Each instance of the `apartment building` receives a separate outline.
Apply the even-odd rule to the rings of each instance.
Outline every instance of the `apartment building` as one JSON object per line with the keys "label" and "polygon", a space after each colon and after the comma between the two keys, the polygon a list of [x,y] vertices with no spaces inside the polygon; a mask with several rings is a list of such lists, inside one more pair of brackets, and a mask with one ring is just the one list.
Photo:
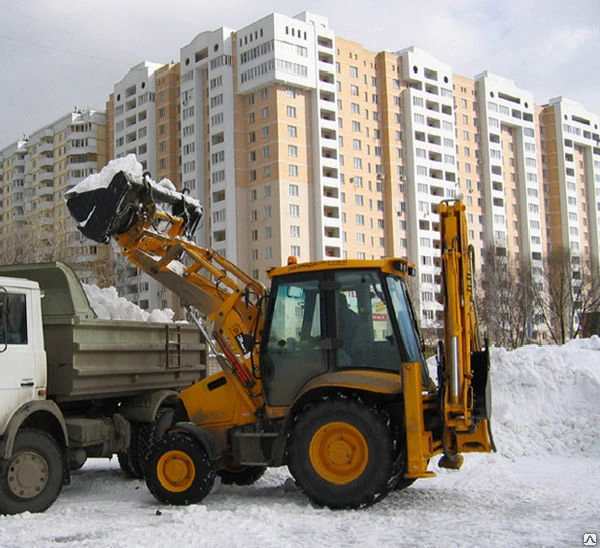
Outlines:
{"label": "apartment building", "polygon": [[265,269],[286,263],[288,255],[295,255],[301,260],[341,256],[341,211],[337,131],[334,36],[323,18],[305,12],[294,18],[272,14],[236,31],[224,28],[199,34],[181,50],[182,152],[181,156],[183,184],[208,206],[208,214],[199,243],[213,247],[259,279],[266,280]]}
{"label": "apartment building", "polygon": [[547,241],[547,255],[565,248],[586,263],[590,263],[597,269],[600,262],[599,254],[600,250],[599,220],[600,202],[600,144],[599,117],[586,110],[580,103],[558,96],[539,109],[539,124],[541,136],[541,150],[545,203],[545,222]]}
{"label": "apartment building", "polygon": [[[168,178],[176,185],[180,185],[179,151],[179,64],[162,65],[145,61],[131,68],[122,80],[114,85],[113,91],[107,103],[107,126],[112,132],[112,154],[116,159],[134,153],[142,166],[157,180]],[[116,286],[119,293],[146,310],[167,308],[178,309],[178,299],[160,284],[130,264],[121,257],[116,256]]]}
{"label": "apartment building", "polygon": [[[527,259],[535,279],[541,278],[544,253],[566,243],[570,249],[599,260],[599,241],[595,183],[598,175],[596,117],[562,97],[541,108],[535,105],[533,95],[509,79],[485,71],[473,78],[453,74],[452,67],[416,46],[396,51],[372,52],[353,41],[337,37],[324,17],[305,12],[293,17],[271,14],[237,30],[222,28],[201,33],[181,49],[179,64],[161,66],[141,62],[116,87],[110,104],[114,104],[115,157],[134,151],[147,169],[186,188],[206,206],[206,218],[196,240],[215,249],[264,282],[267,268],[285,263],[290,254],[302,260],[378,258],[384,256],[406,256],[418,266],[412,290],[422,324],[433,328],[441,318],[439,262],[439,202],[463,194],[471,238],[480,267],[490,251],[501,261]],[[136,289],[134,299],[143,305],[160,306],[154,290],[128,283],[126,289]]]}
{"label": "apartment building", "polygon": [[105,113],[92,110],[73,109],[75,110],[0,151],[0,182],[2,201],[0,232],[0,240],[5,263],[63,259],[73,264],[84,281],[104,282],[112,279],[111,250],[97,245],[82,237],[68,213],[64,201],[64,193],[89,174],[97,172],[106,162],[106,144]]}

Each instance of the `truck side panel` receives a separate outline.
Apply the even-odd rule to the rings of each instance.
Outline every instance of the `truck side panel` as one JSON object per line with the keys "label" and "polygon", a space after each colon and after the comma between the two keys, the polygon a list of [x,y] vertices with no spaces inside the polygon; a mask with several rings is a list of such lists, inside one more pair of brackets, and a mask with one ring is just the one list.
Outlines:
{"label": "truck side panel", "polygon": [[197,329],[190,325],[95,320],[66,324],[45,324],[44,329],[48,367],[48,394],[58,401],[131,395],[145,391],[167,387],[177,389],[185,388],[205,375],[206,364],[205,346]]}

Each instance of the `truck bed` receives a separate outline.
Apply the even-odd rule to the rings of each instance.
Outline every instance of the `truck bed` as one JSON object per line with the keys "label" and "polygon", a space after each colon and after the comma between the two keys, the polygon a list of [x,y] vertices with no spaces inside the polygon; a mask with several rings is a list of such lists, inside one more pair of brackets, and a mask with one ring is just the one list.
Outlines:
{"label": "truck bed", "polygon": [[43,322],[48,375],[48,397],[62,401],[130,395],[163,388],[176,389],[187,387],[206,374],[206,349],[199,330],[190,324],[176,323],[160,323],[114,320],[99,320],[91,308],[81,285],[74,272],[63,262],[24,265],[0,265],[0,275],[25,278],[38,282],[44,294],[42,301]]}

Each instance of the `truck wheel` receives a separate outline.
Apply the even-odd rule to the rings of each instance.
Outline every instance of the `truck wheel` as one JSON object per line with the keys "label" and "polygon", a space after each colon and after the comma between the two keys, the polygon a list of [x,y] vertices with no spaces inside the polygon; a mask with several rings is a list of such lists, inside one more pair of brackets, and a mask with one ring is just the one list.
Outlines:
{"label": "truck wheel", "polygon": [[139,423],[130,423],[130,441],[129,446],[126,450],[122,451],[117,454],[119,464],[122,471],[128,476],[135,479],[139,479],[143,478],[143,473],[141,467],[138,446],[139,448],[139,433],[140,427]]}
{"label": "truck wheel", "polygon": [[139,466],[141,473],[143,473],[145,460],[150,450],[151,446],[167,432],[171,426],[174,414],[174,409],[164,407],[159,409],[153,422],[149,423],[141,423],[138,434],[138,445],[137,450],[139,462]]}
{"label": "truck wheel", "polygon": [[387,414],[382,411],[356,400],[339,399],[324,401],[308,408],[300,414],[292,431],[288,448],[288,466],[300,489],[315,503],[333,508],[354,508],[367,506],[379,501],[387,495],[392,486],[390,479],[393,474],[396,459],[393,438]]}
{"label": "truck wheel", "polygon": [[259,479],[263,476],[267,468],[263,466],[235,466],[231,465],[216,472],[221,478],[222,483],[226,485],[231,485],[233,484],[241,486],[246,486],[254,484]]}
{"label": "truck wheel", "polygon": [[51,506],[61,492],[63,483],[63,457],[57,442],[46,432],[34,429],[24,429],[16,435],[12,457],[2,463],[0,469],[0,514],[14,514],[27,511],[32,512],[42,512]]}
{"label": "truck wheel", "polygon": [[216,474],[215,468],[202,444],[189,434],[179,431],[167,433],[153,445],[145,461],[145,477],[148,488],[155,498],[163,503],[177,505],[185,505],[199,502],[209,493],[213,486]]}

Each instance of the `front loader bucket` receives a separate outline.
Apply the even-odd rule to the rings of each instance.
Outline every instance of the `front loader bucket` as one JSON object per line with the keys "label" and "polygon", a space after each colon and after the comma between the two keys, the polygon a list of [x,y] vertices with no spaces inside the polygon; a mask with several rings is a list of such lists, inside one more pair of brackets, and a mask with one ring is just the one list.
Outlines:
{"label": "front loader bucket", "polygon": [[69,212],[76,221],[79,229],[86,237],[100,243],[108,243],[112,235],[123,232],[132,226],[137,219],[137,209],[123,199],[132,188],[124,172],[119,171],[112,179],[108,186],[96,188],[86,191],[68,194],[66,201]]}

